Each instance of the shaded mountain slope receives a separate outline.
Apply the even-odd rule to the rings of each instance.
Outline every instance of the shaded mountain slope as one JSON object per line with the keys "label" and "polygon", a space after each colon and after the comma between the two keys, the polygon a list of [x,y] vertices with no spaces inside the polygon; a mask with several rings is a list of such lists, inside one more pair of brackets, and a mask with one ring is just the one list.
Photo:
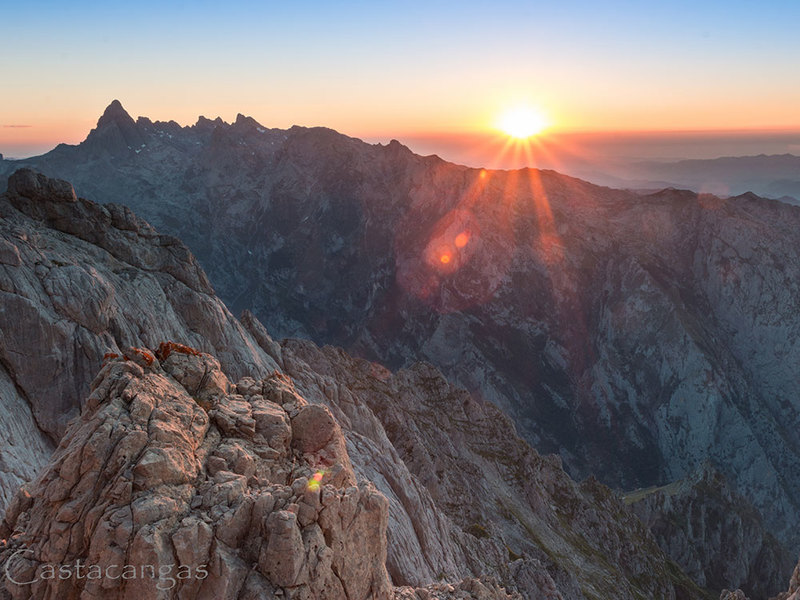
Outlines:
{"label": "shaded mountain slope", "polygon": [[748,501],[731,491],[724,477],[710,465],[706,464],[688,478],[662,487],[639,490],[626,495],[624,499],[654,534],[661,548],[697,582],[711,589],[740,588],[751,598],[767,598],[781,588],[794,563],[792,555],[781,550],[779,543],[766,529],[758,513]]}
{"label": "shaded mountain slope", "polygon": [[[543,565],[564,598],[578,598],[699,596],[702,591],[679,574],[679,569],[662,555],[649,533],[610,490],[592,478],[577,484],[566,475],[557,456],[541,456],[517,435],[513,423],[494,406],[447,382],[430,364],[418,364],[394,374],[373,363],[348,356],[344,351],[330,347],[319,348],[307,341],[286,340],[282,354],[285,368],[304,395],[329,405],[349,433],[352,457],[368,452],[372,458],[353,461],[369,480],[385,482],[380,488],[410,516],[390,514],[390,523],[396,518],[396,527],[390,526],[389,570],[397,580],[409,556],[421,556],[430,572],[460,577],[477,572],[490,572],[504,581],[512,580],[527,599],[544,584],[533,568],[517,558],[523,556]],[[409,553],[407,542],[391,547],[397,533],[429,519],[429,503],[443,513],[445,527],[432,536],[410,536],[416,550]],[[399,472],[387,458],[396,454],[404,468]],[[422,492],[409,490],[408,480],[422,484]]]}
{"label": "shaded mountain slope", "polygon": [[[697,598],[706,597],[661,552],[645,528],[607,488],[591,481],[578,485],[565,474],[557,457],[542,458],[516,435],[513,424],[492,405],[449,383],[429,364],[396,373],[332,348],[319,349],[310,342],[287,340],[279,347],[250,313],[238,324],[211,294],[192,296],[197,308],[188,321],[177,302],[181,287],[157,288],[174,279],[202,282],[205,277],[185,248],[177,245],[167,274],[154,265],[165,264],[174,240],[163,238],[128,212],[123,229],[106,217],[118,209],[74,198],[70,185],[23,171],[14,176],[2,201],[3,227],[26,236],[10,237],[3,274],[20,291],[33,289],[37,277],[58,268],[79,268],[105,281],[113,301],[107,317],[124,332],[134,328],[140,338],[83,335],[82,319],[101,318],[88,283],[56,298],[73,308],[54,319],[83,356],[63,363],[56,378],[19,379],[34,390],[11,401],[3,394],[3,413],[42,437],[28,402],[60,424],[72,409],[45,395],[53,381],[92,392],[74,405],[82,414],[70,424],[49,465],[6,508],[1,534],[4,560],[29,547],[40,565],[12,559],[20,575],[57,561],[111,566],[119,558],[141,565],[170,558],[212,565],[207,582],[188,581],[175,588],[216,597],[237,597],[278,586],[300,598],[316,585],[339,589],[327,570],[333,563],[341,576],[346,565],[319,545],[311,555],[313,520],[291,485],[305,485],[324,461],[325,482],[345,488],[357,477],[363,490],[370,480],[385,498],[364,491],[365,519],[377,528],[346,542],[356,563],[373,565],[342,586],[381,590],[394,583],[399,598],[412,598],[413,588],[425,586],[430,597],[455,598],[461,591],[479,598],[501,598],[518,593],[527,598]],[[3,355],[25,354],[31,372],[49,369],[50,354],[28,345],[45,334],[21,338],[7,333],[17,327],[44,332],[42,320],[8,307],[2,326]],[[291,577],[274,573],[259,556],[277,524],[251,521],[257,510],[296,512],[301,549],[290,526],[281,552],[291,559]],[[125,346],[124,339],[156,339],[164,331],[207,348],[219,333],[213,325],[219,316],[236,343],[219,343],[230,367],[181,345],[161,344],[157,351]],[[28,474],[1,482],[5,498],[16,493],[18,480],[31,477],[47,461],[50,447],[36,449],[32,435],[12,442],[11,447],[23,457],[37,456]],[[33,596],[71,597],[97,583],[43,580]],[[140,581],[108,593],[140,596],[151,581]],[[50,295],[24,295],[41,313],[52,309]],[[232,386],[222,370],[253,371]],[[9,586],[7,592],[25,598],[31,588]],[[159,288],[170,303],[151,306]],[[267,492],[275,499],[274,510],[265,508]],[[372,536],[386,527],[386,543]],[[91,387],[88,380],[105,363]],[[280,372],[290,372],[297,386]],[[352,491],[347,502],[362,497]]]}

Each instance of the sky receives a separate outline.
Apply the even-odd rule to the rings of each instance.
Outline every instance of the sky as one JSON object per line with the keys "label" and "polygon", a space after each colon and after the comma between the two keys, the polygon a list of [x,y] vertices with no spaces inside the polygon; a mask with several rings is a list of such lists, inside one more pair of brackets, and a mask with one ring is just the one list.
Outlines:
{"label": "sky", "polygon": [[5,2],[0,27],[0,153],[18,157],[46,151],[60,142],[77,143],[83,139],[111,100],[118,98],[132,115],[193,124],[199,115],[231,121],[241,112],[270,127],[325,126],[370,141],[397,139],[437,149],[492,132],[501,111],[522,103],[541,110],[551,125],[546,133],[718,131],[773,132],[800,131],[800,35],[800,2],[791,1],[560,1],[426,2],[178,2],[142,0],[134,3],[90,0]]}

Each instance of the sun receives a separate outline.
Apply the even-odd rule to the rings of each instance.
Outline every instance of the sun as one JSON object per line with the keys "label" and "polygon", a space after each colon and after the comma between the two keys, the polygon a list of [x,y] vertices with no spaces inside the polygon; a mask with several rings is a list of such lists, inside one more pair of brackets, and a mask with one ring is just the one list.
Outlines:
{"label": "sun", "polygon": [[546,117],[538,110],[529,106],[519,106],[508,109],[500,115],[497,121],[497,128],[513,138],[520,139],[524,139],[541,133],[549,124]]}

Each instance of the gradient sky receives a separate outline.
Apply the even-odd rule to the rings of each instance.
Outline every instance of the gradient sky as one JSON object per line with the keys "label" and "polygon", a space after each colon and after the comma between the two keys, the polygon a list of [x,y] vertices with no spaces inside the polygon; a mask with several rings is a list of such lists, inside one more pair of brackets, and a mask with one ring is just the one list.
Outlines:
{"label": "gradient sky", "polygon": [[200,114],[232,121],[239,111],[270,127],[325,125],[350,135],[371,140],[480,132],[489,129],[503,107],[520,101],[540,107],[553,122],[553,129],[605,131],[740,129],[800,130],[800,3],[796,1],[673,2],[549,0],[545,2],[332,2],[181,2],[45,1],[4,2],[0,27],[0,153],[22,156],[47,150],[59,142],[76,143],[83,140],[111,99],[118,98],[132,115],[192,124]]}

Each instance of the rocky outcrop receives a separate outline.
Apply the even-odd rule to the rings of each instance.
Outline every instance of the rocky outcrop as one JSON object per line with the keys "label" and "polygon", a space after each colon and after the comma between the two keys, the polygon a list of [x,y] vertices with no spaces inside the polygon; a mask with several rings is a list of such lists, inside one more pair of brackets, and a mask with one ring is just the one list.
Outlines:
{"label": "rocky outcrop", "polygon": [[790,579],[788,591],[782,593],[774,597],[772,600],[800,600],[800,563],[798,563],[793,572]]}
{"label": "rocky outcrop", "polygon": [[749,600],[744,593],[739,589],[732,591],[726,589],[721,592],[720,600]]}
{"label": "rocky outcrop", "polygon": [[9,178],[8,191],[0,196],[0,427],[7,433],[0,451],[0,513],[21,483],[31,479],[45,462],[88,393],[91,380],[107,353],[121,354],[127,346],[153,346],[166,336],[215,353],[227,371],[238,377],[246,373],[262,376],[278,368],[277,364],[241,326],[216,296],[201,268],[185,246],[175,238],[161,235],[127,208],[115,205],[99,205],[76,197],[71,185],[23,168]]}
{"label": "rocky outcrop", "polygon": [[785,577],[791,570],[794,559],[765,528],[757,511],[742,497],[731,490],[725,478],[711,464],[706,464],[689,478],[662,487],[640,490],[627,494],[624,499],[652,532],[662,549],[699,585],[714,590],[732,586],[743,590],[751,600],[766,600],[785,585]]}
{"label": "rocky outcrop", "polygon": [[[13,598],[46,597],[72,598],[81,594],[108,597],[186,597],[207,598],[272,597],[279,587],[288,598],[389,598],[390,588],[385,569],[386,500],[368,484],[356,486],[340,430],[334,420],[304,417],[326,409],[306,404],[279,374],[262,381],[247,379],[232,387],[211,356],[182,352],[180,348],[161,361],[145,349],[128,349],[124,358],[112,358],[95,380],[81,419],[67,432],[49,468],[9,507],[1,537],[13,536],[5,554],[16,553],[7,587]],[[87,578],[47,579],[47,565],[75,564],[79,559],[87,566]],[[310,422],[325,439],[310,446],[306,442]],[[157,579],[142,576],[143,565],[156,565]],[[114,579],[132,564],[139,577]],[[38,579],[25,587],[13,583]],[[90,577],[94,568],[102,576]]]}
{"label": "rocky outcrop", "polygon": [[[794,365],[800,360],[800,323],[794,299],[800,294],[800,209],[746,195],[725,200],[671,189],[645,196],[595,186],[548,171],[493,172],[450,165],[434,157],[418,157],[398,143],[375,147],[325,129],[270,130],[243,116],[232,124],[202,119],[193,127],[131,119],[115,104],[81,146],[62,146],[27,163],[74,181],[80,194],[101,201],[125,201],[161,230],[179,236],[193,249],[224,299],[237,311],[249,308],[277,338],[303,335],[321,343],[332,343],[396,369],[425,358],[473,393],[501,406],[514,420],[523,436],[543,452],[557,452],[574,477],[593,475],[621,489],[662,485],[688,476],[708,458],[764,516],[766,525],[785,544],[799,545],[800,447],[796,434],[797,412],[791,407],[797,385]],[[145,143],[136,150],[117,144],[98,155],[98,141],[124,127],[134,127]]]}
{"label": "rocky outcrop", "polygon": [[47,469],[15,497],[0,526],[5,594],[11,598],[249,598],[271,598],[364,600],[438,598],[471,598],[489,600],[513,597],[491,580],[468,579],[454,584],[434,584],[425,589],[393,589],[385,567],[388,502],[369,482],[356,483],[340,426],[326,407],[309,404],[297,394],[290,380],[278,372],[262,380],[244,378],[232,386],[214,358],[179,344],[163,344],[156,353],[142,348],[126,348],[124,356],[110,358],[96,378],[80,419],[72,423]]}

